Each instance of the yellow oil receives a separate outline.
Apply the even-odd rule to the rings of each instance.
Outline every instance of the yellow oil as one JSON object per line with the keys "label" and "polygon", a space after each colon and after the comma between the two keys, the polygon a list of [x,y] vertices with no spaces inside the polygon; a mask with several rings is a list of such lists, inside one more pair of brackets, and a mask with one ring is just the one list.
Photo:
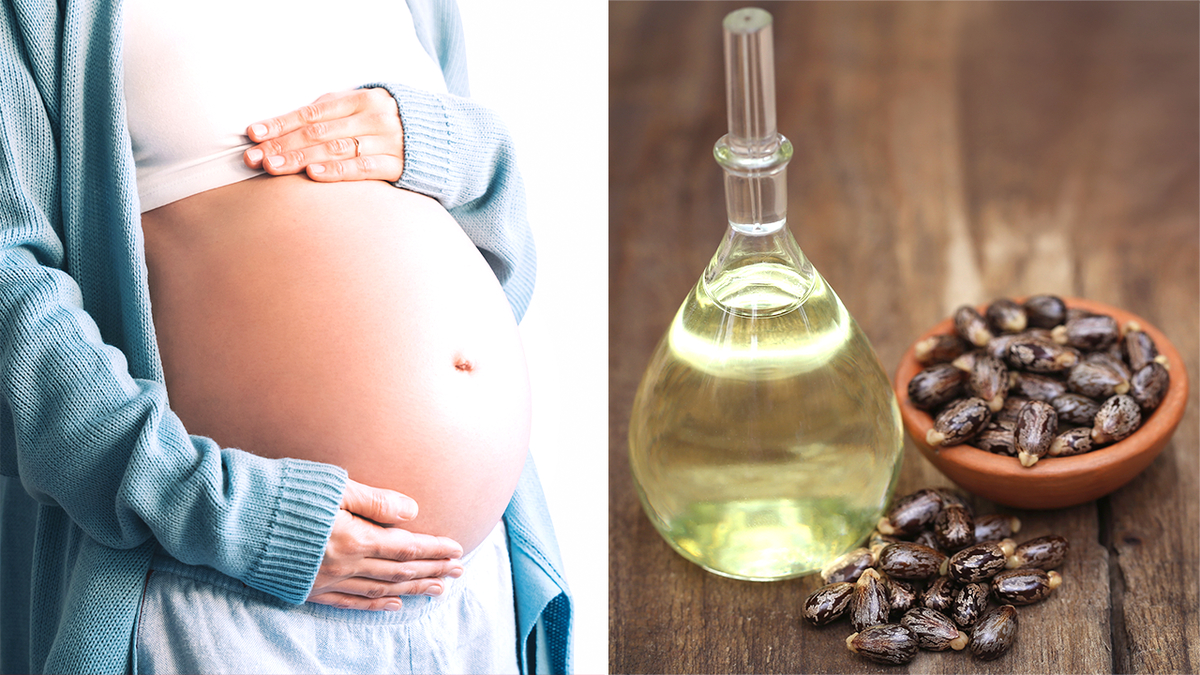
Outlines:
{"label": "yellow oil", "polygon": [[828,560],[854,547],[868,535],[891,494],[899,468],[903,441],[898,409],[889,382],[868,341],[827,283],[806,260],[799,266],[766,258],[744,260],[739,266],[700,280],[686,299],[653,356],[636,395],[630,430],[631,466],[645,511],[661,534],[684,557],[717,574],[741,579],[770,580],[794,577],[820,569]]}

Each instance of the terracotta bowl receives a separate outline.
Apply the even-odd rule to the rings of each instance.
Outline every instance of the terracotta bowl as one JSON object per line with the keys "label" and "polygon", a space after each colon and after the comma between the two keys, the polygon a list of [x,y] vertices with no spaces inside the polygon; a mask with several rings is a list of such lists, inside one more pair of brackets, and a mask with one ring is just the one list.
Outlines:
{"label": "terracotta bowl", "polygon": [[[1169,388],[1160,406],[1144,419],[1140,428],[1125,440],[1084,454],[1068,457],[1044,457],[1032,467],[1023,467],[1015,457],[999,455],[963,445],[934,450],[924,439],[933,422],[930,415],[912,404],[908,396],[908,381],[922,369],[915,358],[913,345],[903,355],[894,379],[894,386],[906,430],[922,454],[941,472],[964,489],[993,502],[1024,509],[1049,509],[1069,507],[1093,500],[1115,491],[1143,471],[1168,443],[1183,415],[1188,395],[1188,384],[1185,364],[1174,346],[1158,329],[1134,314],[1101,303],[1080,299],[1062,298],[1068,306],[1111,315],[1122,328],[1130,321],[1136,321],[1153,339],[1160,353],[1168,358]],[[946,319],[928,330],[917,342],[933,335],[953,332],[952,319]]]}

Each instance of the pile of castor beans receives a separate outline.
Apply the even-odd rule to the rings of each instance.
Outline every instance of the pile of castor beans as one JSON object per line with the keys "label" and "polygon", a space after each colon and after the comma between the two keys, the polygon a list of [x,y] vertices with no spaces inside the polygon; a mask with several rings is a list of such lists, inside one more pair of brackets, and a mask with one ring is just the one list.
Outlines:
{"label": "pile of castor beans", "polygon": [[1004,298],[991,303],[982,315],[972,306],[961,306],[954,314],[954,333],[929,337],[914,345],[915,358],[924,368],[910,380],[907,390],[912,403],[935,417],[925,441],[934,448],[965,444],[996,454],[1016,457],[1024,467],[1033,467],[1041,457],[1074,456],[1128,438],[1162,401],[1170,384],[1165,356],[1159,355],[1153,339],[1133,321],[1121,327],[1112,316],[1067,307],[1061,297],[1039,294],[1020,303]]}
{"label": "pile of castor beans", "polygon": [[967,649],[979,660],[993,660],[1009,650],[1017,638],[1017,607],[1045,600],[1063,581],[1057,569],[1068,555],[1069,542],[1059,535],[1040,536],[1017,545],[1011,537],[1020,530],[1019,518],[1001,513],[975,517],[969,503],[957,492],[943,488],[925,488],[896,500],[872,534],[867,545],[836,558],[820,572],[825,585],[808,595],[802,611],[807,622],[820,627],[847,616],[855,632],[846,639],[848,649],[881,664],[904,664],[913,659],[919,650],[938,651]]}

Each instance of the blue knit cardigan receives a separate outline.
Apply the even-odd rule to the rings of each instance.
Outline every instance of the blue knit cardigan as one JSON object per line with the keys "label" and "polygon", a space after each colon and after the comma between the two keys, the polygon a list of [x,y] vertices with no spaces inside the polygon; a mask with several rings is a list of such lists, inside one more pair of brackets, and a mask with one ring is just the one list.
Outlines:
{"label": "blue knit cardigan", "polygon": [[[266,459],[189,434],[169,408],[152,322],[133,162],[122,93],[120,3],[103,0],[5,0],[0,6],[0,672],[119,672],[133,669],[132,644],[144,582],[156,543],[182,562],[205,565],[290,602],[303,603],[315,578],[347,477],[339,467],[305,461]],[[468,93],[460,22],[454,0],[409,0],[419,39],[442,67],[451,95],[431,95],[398,86],[385,87],[396,97],[405,130],[405,170],[399,186],[438,198],[479,247],[500,280],[519,319],[533,291],[534,250],[524,212],[523,191],[507,135],[492,114],[461,97]],[[516,592],[520,663],[525,672],[569,672],[571,603],[537,475],[529,462],[506,514]]]}

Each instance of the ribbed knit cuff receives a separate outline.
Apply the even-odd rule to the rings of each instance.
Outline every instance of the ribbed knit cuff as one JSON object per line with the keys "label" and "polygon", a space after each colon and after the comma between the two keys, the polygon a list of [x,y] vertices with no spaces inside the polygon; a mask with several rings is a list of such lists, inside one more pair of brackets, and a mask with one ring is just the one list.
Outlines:
{"label": "ribbed knit cuff", "polygon": [[451,186],[456,184],[453,174],[452,158],[454,154],[449,115],[439,95],[398,84],[376,83],[364,85],[364,88],[378,87],[387,90],[397,102],[404,134],[404,164],[402,176],[395,186],[429,196],[444,202],[452,195]]}
{"label": "ribbed knit cuff", "polygon": [[347,481],[347,473],[339,467],[301,460],[284,459],[280,493],[266,547],[261,557],[243,580],[246,584],[287,601],[299,604],[305,601],[316,578]]}

